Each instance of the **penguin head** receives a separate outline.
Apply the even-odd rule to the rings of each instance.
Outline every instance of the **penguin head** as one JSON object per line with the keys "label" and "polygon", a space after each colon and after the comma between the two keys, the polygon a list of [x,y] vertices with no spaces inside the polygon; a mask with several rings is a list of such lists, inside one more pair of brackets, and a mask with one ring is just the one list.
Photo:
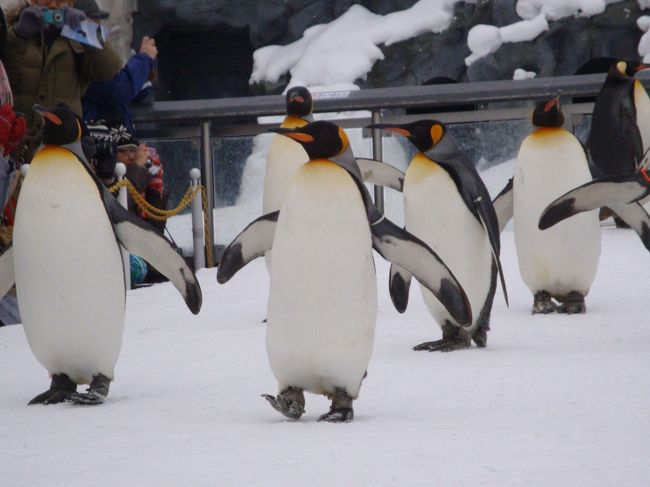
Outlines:
{"label": "penguin head", "polygon": [[366,128],[377,128],[390,131],[401,135],[408,138],[416,147],[421,152],[427,152],[438,144],[443,138],[447,129],[440,121],[425,119],[406,124],[397,125],[385,124],[372,124]]}
{"label": "penguin head", "polygon": [[303,86],[295,86],[288,90],[286,94],[286,109],[287,115],[302,117],[308,116],[312,111],[313,102],[312,101],[312,96],[309,90]]}
{"label": "penguin head", "polygon": [[81,120],[70,108],[63,104],[60,104],[53,108],[47,109],[39,105],[34,105],[34,110],[41,115],[43,122],[43,129],[42,142],[46,145],[64,145],[71,144],[81,139],[85,132],[85,125]]}
{"label": "penguin head", "polygon": [[608,77],[613,77],[617,79],[625,79],[634,77],[636,73],[642,70],[650,68],[650,66],[638,61],[630,60],[618,60],[611,66]]}
{"label": "penguin head", "polygon": [[268,130],[290,138],[301,144],[311,160],[320,159],[328,159],[336,156],[346,151],[350,146],[348,137],[342,128],[332,122],[324,121],[316,121],[308,124],[302,127],[292,129],[279,127]]}
{"label": "penguin head", "polygon": [[537,104],[534,110],[532,118],[532,123],[538,127],[561,127],[564,123],[564,117],[560,107],[559,97],[556,97],[550,100],[545,100]]}

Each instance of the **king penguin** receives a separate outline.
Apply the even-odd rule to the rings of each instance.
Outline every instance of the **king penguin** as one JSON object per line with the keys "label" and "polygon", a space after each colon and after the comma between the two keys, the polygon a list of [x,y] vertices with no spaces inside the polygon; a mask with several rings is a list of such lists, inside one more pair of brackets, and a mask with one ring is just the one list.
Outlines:
{"label": "king penguin", "polygon": [[[587,158],[583,147],[574,135],[562,128],[564,121],[558,98],[537,103],[532,119],[535,129],[522,143],[517,156],[515,173],[512,185],[513,199],[514,236],[521,275],[534,297],[532,314],[553,312],[584,313],[586,309],[584,300],[595,277],[599,260],[601,244],[599,221],[596,213],[586,213],[544,232],[539,230],[538,224],[541,213],[550,202],[567,191],[591,180]],[[563,304],[558,307],[551,298],[558,300]]]}
{"label": "king penguin", "polygon": [[650,146],[650,98],[639,80],[634,79],[635,73],[650,67],[635,61],[620,60],[612,65],[595,101],[588,143],[589,152],[591,156],[591,171],[594,178],[598,178],[632,174],[642,162],[645,152]]}
{"label": "king penguin", "polygon": [[[473,312],[474,320],[466,326],[454,319],[427,288],[421,287],[426,306],[443,331],[443,339],[424,343],[413,348],[417,351],[452,351],[470,347],[473,339],[478,347],[486,347],[491,309],[496,289],[497,273],[501,273],[504,295],[507,303],[507,295],[499,260],[500,246],[497,218],[488,192],[472,163],[457,148],[456,141],[443,124],[435,120],[421,120],[412,123],[400,125],[374,124],[369,128],[381,128],[407,137],[415,146],[418,151],[407,168],[403,191],[406,229],[426,242],[450,267],[467,293]],[[398,311],[404,312],[408,302],[410,274],[394,265],[391,269],[390,288],[391,297]]]}
{"label": "king penguin", "polygon": [[[637,61],[619,60],[611,66],[595,101],[588,143],[589,152],[591,157],[590,167],[593,178],[600,178],[632,174],[643,165],[647,165],[647,152],[650,147],[650,98],[640,81],[634,78],[635,74],[650,67]],[[602,220],[612,215],[612,208],[602,207],[600,214]],[[616,226],[625,227],[624,219],[619,215],[613,214]]]}
{"label": "king penguin", "polygon": [[[308,156],[302,146],[279,134],[275,134],[268,152],[263,193],[263,215],[280,209],[283,199],[291,178],[297,169],[309,160]],[[304,126],[314,120],[312,115],[313,103],[311,92],[305,86],[295,86],[288,90],[285,97],[286,109],[286,116],[280,127],[290,129]],[[268,252],[265,257],[267,268],[270,272],[270,263],[272,252]]]}
{"label": "king penguin", "polygon": [[[52,404],[67,400],[79,404],[98,404],[103,402],[108,392],[121,346],[125,311],[125,282],[119,244],[142,256],[172,281],[193,313],[198,313],[201,305],[201,290],[196,278],[181,256],[150,226],[122,208],[96,177],[81,154],[82,123],[68,107],[58,106],[50,110],[35,107],[43,118],[43,145],[36,154],[23,184],[17,207],[12,245],[0,257],[0,292],[4,293],[15,282],[26,337],[35,356],[51,375],[51,387],[28,404]],[[87,393],[76,393],[77,384],[90,384]]]}
{"label": "king penguin", "polygon": [[387,259],[407,269],[436,294],[462,324],[471,321],[471,310],[464,292],[450,271],[426,244],[386,219],[372,203],[344,131],[332,122],[318,121],[297,129],[279,128],[273,130],[301,144],[310,160],[297,170],[290,182],[280,210],[260,217],[248,226],[225,250],[217,274],[218,281],[223,284],[248,262],[273,247],[266,346],[271,369],[278,382],[278,395],[263,395],[274,408],[288,418],[297,419],[304,413],[304,391],[328,396],[332,401],[330,411],[320,416],[319,421],[348,422],[353,419],[353,402],[358,396],[372,354],[377,308],[376,280],[372,249]]}

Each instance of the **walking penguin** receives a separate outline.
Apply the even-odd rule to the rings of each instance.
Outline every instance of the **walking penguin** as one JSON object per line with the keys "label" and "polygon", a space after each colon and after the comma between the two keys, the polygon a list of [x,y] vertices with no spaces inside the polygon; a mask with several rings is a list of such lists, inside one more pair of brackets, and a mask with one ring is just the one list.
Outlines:
{"label": "walking penguin", "polygon": [[[193,313],[197,314],[201,306],[201,289],[192,271],[171,245],[146,223],[125,210],[105,188],[82,156],[80,141],[83,131],[81,120],[65,105],[48,110],[36,106],[43,119],[43,145],[36,153],[22,186],[16,212],[12,245],[0,257],[0,292],[3,296],[15,282],[18,301],[28,342],[37,359],[51,375],[50,389],[32,399],[29,404],[50,404],[68,401],[78,404],[98,404],[103,402],[108,392],[121,346],[125,311],[125,280],[119,245],[144,258],[172,281]],[[76,393],[78,384],[90,384],[87,393]]]}
{"label": "walking penguin", "polygon": [[372,354],[377,308],[376,280],[372,248],[386,259],[407,269],[436,295],[460,324],[471,322],[471,310],[464,292],[450,271],[426,244],[386,219],[375,207],[365,186],[345,132],[332,122],[318,121],[296,129],[278,128],[272,130],[302,144],[310,161],[298,169],[290,183],[280,210],[260,217],[248,226],[225,250],[217,274],[219,283],[225,283],[248,262],[273,248],[270,277],[270,292],[268,308],[267,349],[271,369],[278,382],[279,395],[263,395],[275,409],[288,418],[299,419],[304,412],[304,391],[328,396],[332,401],[330,410],[318,419],[330,422],[349,422],[354,418],[353,402],[357,397]]}

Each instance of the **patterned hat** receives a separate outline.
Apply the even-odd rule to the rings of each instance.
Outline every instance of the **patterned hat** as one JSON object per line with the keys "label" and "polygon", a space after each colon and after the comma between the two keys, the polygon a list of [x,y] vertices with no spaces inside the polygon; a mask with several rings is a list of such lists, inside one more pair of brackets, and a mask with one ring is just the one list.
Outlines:
{"label": "patterned hat", "polygon": [[135,136],[130,132],[127,126],[123,124],[121,124],[111,127],[111,136],[116,145],[117,149],[134,148],[138,148],[139,143]]}

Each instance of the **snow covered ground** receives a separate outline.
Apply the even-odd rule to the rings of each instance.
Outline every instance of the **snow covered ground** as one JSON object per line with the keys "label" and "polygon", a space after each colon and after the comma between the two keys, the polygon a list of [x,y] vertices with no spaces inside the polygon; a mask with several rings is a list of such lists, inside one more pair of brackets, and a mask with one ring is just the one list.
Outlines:
{"label": "snow covered ground", "polygon": [[261,259],[251,264],[225,286],[217,285],[213,269],[199,272],[205,303],[199,316],[192,316],[169,283],[129,292],[123,348],[107,403],[98,407],[26,406],[26,402],[49,385],[48,376],[32,355],[20,325],[0,329],[0,486],[23,486],[310,485],[571,486],[646,486],[650,477],[650,448],[649,367],[650,325],[645,298],[650,277],[650,257],[632,232],[604,227],[601,266],[588,300],[586,316],[530,316],[531,296],[519,278],[512,232],[503,235],[503,259],[512,305],[508,311],[500,294],[496,297],[488,348],[442,354],[410,351],[412,346],[441,334],[428,315],[417,289],[412,289],[410,309],[402,316],[392,308],[387,291],[387,264],[377,257],[379,305],[375,350],[352,424],[317,424],[316,417],[328,409],[327,399],[308,395],[306,415],[297,423],[279,417],[258,394],[275,392],[275,382],[266,360],[263,323],[268,287],[267,272]]}

